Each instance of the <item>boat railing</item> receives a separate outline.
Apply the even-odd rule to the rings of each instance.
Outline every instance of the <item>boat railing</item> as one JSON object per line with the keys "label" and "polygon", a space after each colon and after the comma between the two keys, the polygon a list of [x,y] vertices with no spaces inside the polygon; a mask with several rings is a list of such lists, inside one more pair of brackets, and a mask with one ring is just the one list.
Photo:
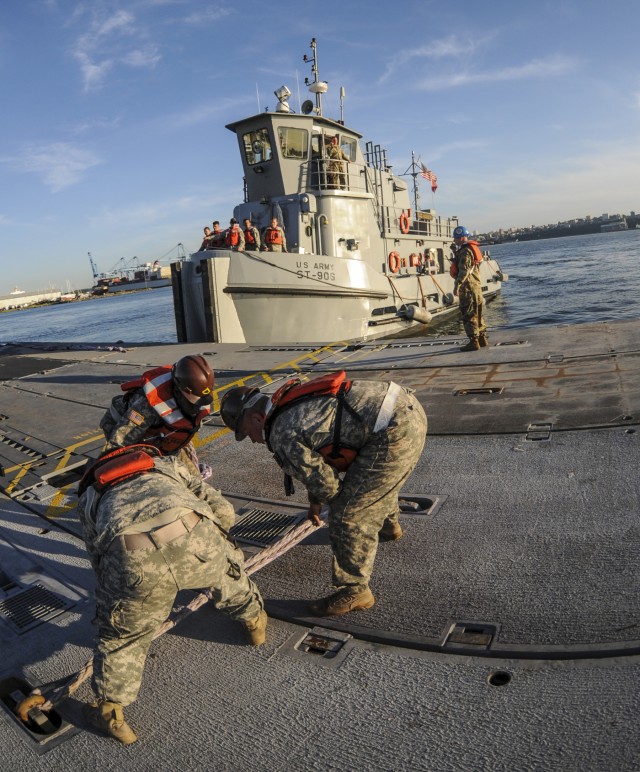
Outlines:
{"label": "boat railing", "polygon": [[365,166],[357,163],[325,158],[313,159],[301,166],[302,181],[301,189],[311,192],[315,191],[338,190],[353,192],[370,192],[365,171]]}

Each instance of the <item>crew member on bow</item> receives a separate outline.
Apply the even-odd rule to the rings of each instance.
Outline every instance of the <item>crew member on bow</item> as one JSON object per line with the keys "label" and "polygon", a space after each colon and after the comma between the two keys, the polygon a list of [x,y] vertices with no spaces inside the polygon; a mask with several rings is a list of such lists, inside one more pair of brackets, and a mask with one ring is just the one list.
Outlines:
{"label": "crew member on bow", "polygon": [[278,219],[274,217],[271,222],[271,225],[267,227],[264,233],[264,249],[271,252],[287,252],[286,238],[285,236],[284,229],[278,224]]}
{"label": "crew member on bow", "polygon": [[236,387],[226,392],[221,401],[221,417],[239,442],[247,435],[253,442],[266,444],[285,474],[302,482],[307,489],[309,501],[308,518],[318,525],[321,508],[326,502],[329,510],[328,526],[333,552],[333,582],[336,592],[309,605],[310,612],[319,616],[341,615],[353,610],[370,608],[375,602],[369,586],[379,539],[390,541],[402,537],[399,521],[398,493],[420,458],[425,441],[427,420],[421,405],[410,391],[392,382],[347,380],[345,371],[303,384],[290,381],[271,397],[254,388]]}
{"label": "crew member on bow", "polygon": [[261,594],[243,570],[244,554],[226,537],[235,517],[233,506],[175,456],[162,457],[154,446],[139,445],[108,452],[90,467],[80,483],[78,508],[87,550],[97,578],[95,598],[98,635],[93,664],[93,687],[97,700],[88,709],[88,718],[95,727],[126,745],[136,742],[136,735],[125,721],[123,709],[136,699],[141,683],[146,657],[153,637],[171,613],[178,590],[211,588],[214,607],[242,623],[252,646],[265,642],[267,619]]}
{"label": "crew member on bow", "polygon": [[489,345],[483,314],[484,304],[480,274],[480,264],[484,258],[477,242],[470,239],[470,232],[464,226],[457,226],[453,232],[455,248],[454,255],[450,268],[450,273],[454,280],[454,296],[459,296],[459,306],[465,331],[470,342],[460,349],[464,352],[473,351]]}
{"label": "crew member on bow", "polygon": [[244,219],[244,226],[245,246],[248,251],[259,251],[261,247],[261,243],[260,234],[258,228],[254,226],[249,218]]}
{"label": "crew member on bow", "polygon": [[189,355],[180,359],[172,366],[157,367],[145,372],[138,378],[120,385],[124,394],[115,396],[99,423],[107,441],[107,450],[143,442],[157,447],[165,454],[181,453],[184,462],[194,464],[197,470],[199,465],[192,441],[202,422],[210,413],[213,400],[214,374],[204,357],[197,355]]}
{"label": "crew member on bow", "polygon": [[235,218],[231,218],[229,227],[226,232],[225,237],[225,244],[227,248],[236,251],[243,251],[245,247],[245,238],[244,234]]}

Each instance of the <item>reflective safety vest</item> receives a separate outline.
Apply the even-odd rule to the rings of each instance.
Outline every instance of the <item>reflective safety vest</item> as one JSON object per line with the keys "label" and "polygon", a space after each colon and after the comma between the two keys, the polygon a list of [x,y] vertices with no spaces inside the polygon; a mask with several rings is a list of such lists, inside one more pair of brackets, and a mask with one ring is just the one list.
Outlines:
{"label": "reflective safety vest", "polygon": [[140,378],[120,385],[123,392],[130,392],[138,388],[142,388],[149,403],[162,421],[163,426],[150,428],[143,437],[143,441],[154,445],[166,453],[172,453],[187,445],[198,430],[202,421],[211,411],[211,405],[202,406],[193,419],[184,415],[179,408],[175,399],[171,366],[163,366],[147,371]]}
{"label": "reflective safety vest", "polygon": [[[477,266],[483,261],[484,257],[477,241],[468,240],[461,246],[460,251],[468,246],[471,250],[474,256],[475,264]],[[455,279],[458,274],[458,267],[457,260],[454,259],[451,263],[449,271],[451,277]]]}
{"label": "reflective safety vest", "polygon": [[278,227],[274,228],[270,227],[266,230],[265,237],[265,242],[268,244],[276,244],[283,245],[282,230]]}
{"label": "reflective safety vest", "polygon": [[240,228],[234,227],[227,230],[225,241],[227,246],[231,246],[233,247],[237,246],[240,240]]}
{"label": "reflective safety vest", "polygon": [[345,407],[357,420],[361,421],[359,414],[346,402],[345,395],[350,391],[352,380],[346,380],[346,372],[343,370],[336,373],[330,373],[302,384],[299,379],[290,379],[271,397],[272,407],[266,419],[264,428],[266,443],[270,451],[274,452],[269,443],[269,436],[273,420],[283,409],[307,400],[322,396],[334,396],[338,401],[334,426],[333,442],[317,450],[327,463],[335,468],[340,472],[346,471],[353,462],[358,453],[356,449],[340,445],[340,433],[342,412]]}

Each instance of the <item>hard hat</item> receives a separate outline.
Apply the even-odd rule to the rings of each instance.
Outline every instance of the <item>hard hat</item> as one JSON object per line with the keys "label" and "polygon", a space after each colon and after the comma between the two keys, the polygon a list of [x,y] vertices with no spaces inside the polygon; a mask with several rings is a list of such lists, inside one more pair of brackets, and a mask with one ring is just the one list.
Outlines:
{"label": "hard hat", "polygon": [[462,226],[457,226],[453,232],[453,237],[454,239],[458,238],[469,237],[470,233],[466,227]]}
{"label": "hard hat", "polygon": [[197,355],[188,355],[177,361],[172,368],[172,375],[174,383],[181,391],[199,397],[199,406],[211,404],[213,400],[214,374],[204,357]]}
{"label": "hard hat", "polygon": [[235,433],[235,439],[239,441],[243,440],[246,435],[242,432],[240,427],[243,415],[246,410],[255,404],[262,395],[259,389],[254,387],[241,386],[232,388],[226,392],[222,398],[220,406],[220,415],[225,425]]}

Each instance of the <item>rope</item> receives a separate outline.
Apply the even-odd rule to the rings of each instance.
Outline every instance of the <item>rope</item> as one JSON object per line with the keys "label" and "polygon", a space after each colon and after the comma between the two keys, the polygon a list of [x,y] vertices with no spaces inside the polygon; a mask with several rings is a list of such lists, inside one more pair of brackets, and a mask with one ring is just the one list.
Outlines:
{"label": "rope", "polygon": [[[280,557],[308,536],[316,527],[306,518],[275,544],[265,548],[245,561],[244,567],[246,575],[251,575]],[[27,712],[26,703],[30,703],[29,707],[36,707],[45,712],[50,710],[64,698],[73,694],[86,679],[90,677],[93,671],[93,657],[90,658],[80,670],[75,673],[62,685],[54,689],[45,697],[39,689],[34,689],[29,697],[16,709],[25,716]],[[182,607],[170,618],[161,625],[153,636],[154,640],[175,627],[180,622],[213,598],[213,592],[209,590],[204,590],[194,597],[189,603]]]}

